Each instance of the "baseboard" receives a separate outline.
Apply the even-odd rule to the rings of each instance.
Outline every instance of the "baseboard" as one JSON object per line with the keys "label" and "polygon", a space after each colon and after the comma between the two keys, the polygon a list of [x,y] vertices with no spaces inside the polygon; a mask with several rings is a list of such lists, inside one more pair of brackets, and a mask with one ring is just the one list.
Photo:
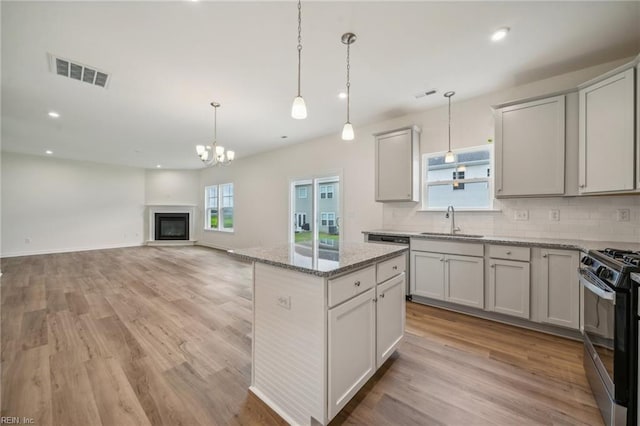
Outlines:
{"label": "baseboard", "polygon": [[198,246],[206,247],[218,250],[225,251],[225,252],[232,249],[231,247],[226,247],[218,245],[205,242],[197,241],[195,245]]}
{"label": "baseboard", "polygon": [[133,247],[138,247],[143,246],[142,242],[135,244],[120,244],[108,245],[93,247],[84,247],[66,248],[60,249],[40,250],[20,252],[8,253],[1,253],[0,258],[6,258],[26,256],[43,255],[50,254],[65,253],[86,251],[90,251],[110,249]]}
{"label": "baseboard", "polygon": [[197,244],[197,240],[148,240],[145,244],[148,246],[192,246]]}

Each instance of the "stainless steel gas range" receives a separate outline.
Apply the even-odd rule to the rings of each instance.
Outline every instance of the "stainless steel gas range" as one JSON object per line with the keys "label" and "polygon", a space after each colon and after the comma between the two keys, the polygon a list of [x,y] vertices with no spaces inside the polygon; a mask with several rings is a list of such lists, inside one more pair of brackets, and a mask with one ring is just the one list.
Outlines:
{"label": "stainless steel gas range", "polygon": [[638,326],[636,313],[638,305],[638,288],[632,284],[631,273],[640,272],[640,252],[634,252],[614,249],[590,250],[581,260],[578,272],[580,282],[584,289],[584,364],[588,379],[606,425],[636,425],[637,411]]}

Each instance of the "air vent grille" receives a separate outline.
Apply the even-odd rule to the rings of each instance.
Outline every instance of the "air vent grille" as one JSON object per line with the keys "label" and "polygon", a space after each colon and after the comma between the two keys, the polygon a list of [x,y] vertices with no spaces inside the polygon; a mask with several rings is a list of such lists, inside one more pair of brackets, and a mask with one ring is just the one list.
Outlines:
{"label": "air vent grille", "polygon": [[56,74],[76,80],[105,88],[109,80],[109,74],[98,70],[94,67],[87,66],[74,61],[50,55],[52,67]]}

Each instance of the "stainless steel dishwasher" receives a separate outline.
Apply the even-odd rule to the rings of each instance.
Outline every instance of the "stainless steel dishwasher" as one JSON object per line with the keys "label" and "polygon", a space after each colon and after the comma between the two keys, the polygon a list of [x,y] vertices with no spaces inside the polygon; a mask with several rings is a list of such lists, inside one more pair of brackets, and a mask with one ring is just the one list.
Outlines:
{"label": "stainless steel dishwasher", "polygon": [[[409,247],[410,243],[410,237],[402,235],[382,234],[371,233],[367,233],[365,239],[366,242],[382,244],[400,245],[404,246]],[[410,268],[409,261],[410,257],[407,252],[405,269],[406,283],[405,293],[407,299],[411,299],[410,288]]]}

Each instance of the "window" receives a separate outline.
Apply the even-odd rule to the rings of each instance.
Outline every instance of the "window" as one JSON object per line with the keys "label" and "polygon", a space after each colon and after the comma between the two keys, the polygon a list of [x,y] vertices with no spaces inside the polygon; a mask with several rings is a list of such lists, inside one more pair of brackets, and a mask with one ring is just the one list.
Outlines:
{"label": "window", "polygon": [[205,187],[205,229],[232,232],[234,224],[234,191],[232,182],[226,184],[214,185]]}
{"label": "window", "polygon": [[321,213],[321,226],[335,226],[335,213],[333,212],[325,212]]}
{"label": "window", "polygon": [[308,195],[308,191],[307,187],[298,187],[297,190],[297,197],[301,199],[306,199]]}
{"label": "window", "polygon": [[453,163],[444,163],[444,153],[424,154],[423,159],[424,172],[423,179],[423,208],[438,209],[445,208],[450,205],[456,208],[481,209],[491,209],[493,204],[492,187],[493,183],[491,170],[493,161],[493,145],[488,145],[453,151],[457,161]]}
{"label": "window", "polygon": [[334,194],[334,187],[331,183],[330,185],[320,185],[320,198],[323,199],[329,199],[333,198]]}

